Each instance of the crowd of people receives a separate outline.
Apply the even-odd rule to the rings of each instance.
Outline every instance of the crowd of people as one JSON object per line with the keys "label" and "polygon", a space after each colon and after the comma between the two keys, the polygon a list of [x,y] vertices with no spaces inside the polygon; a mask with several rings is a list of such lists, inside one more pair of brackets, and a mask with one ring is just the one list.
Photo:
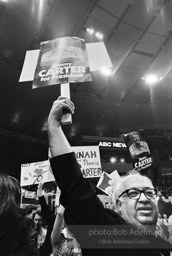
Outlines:
{"label": "crowd of people", "polygon": [[97,195],[93,184],[87,179],[83,178],[74,153],[62,129],[61,120],[64,112],[68,112],[74,115],[74,104],[68,99],[60,96],[53,104],[48,117],[48,129],[49,145],[52,157],[50,160],[52,170],[57,184],[61,191],[59,203],[56,205],[55,212],[50,209],[46,201],[41,183],[38,185],[37,194],[40,206],[39,210],[35,207],[25,207],[25,209],[20,209],[21,197],[21,191],[18,181],[14,178],[3,173],[0,173],[0,255],[5,256],[35,256],[39,255],[52,256],[79,256],[84,255],[88,256],[103,255],[121,255],[170,256],[172,249],[172,215],[167,218],[167,215],[160,216],[158,206],[159,195],[151,180],[146,176],[142,175],[138,172],[132,171],[126,175],[121,177],[115,189],[111,199],[113,202],[105,206]]}

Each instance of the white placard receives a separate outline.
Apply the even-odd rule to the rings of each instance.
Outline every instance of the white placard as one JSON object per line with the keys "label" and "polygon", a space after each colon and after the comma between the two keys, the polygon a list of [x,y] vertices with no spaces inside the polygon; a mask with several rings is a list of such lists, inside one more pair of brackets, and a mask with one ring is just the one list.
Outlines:
{"label": "white placard", "polygon": [[37,196],[35,191],[31,191],[25,190],[25,194],[24,197],[30,199],[36,198]]}
{"label": "white placard", "polygon": [[80,165],[82,174],[83,174],[83,177],[87,178],[100,177],[102,174],[101,162],[100,157],[99,147],[97,146],[81,146],[77,147],[72,147],[73,151],[74,150],[77,160]]}
{"label": "white placard", "polygon": [[112,196],[112,195],[117,184],[120,178],[120,176],[116,170],[114,171],[110,174],[109,174],[105,172],[104,171],[97,184],[97,186],[98,188],[107,194],[107,195]]}
{"label": "white placard", "polygon": [[[99,148],[98,146],[80,146],[78,147],[72,147],[72,148],[75,153],[77,160],[80,165],[82,174],[84,178],[88,178],[99,177],[102,175],[102,171],[101,164]],[[55,179],[50,167],[50,163],[48,159],[46,161],[24,164],[21,165],[21,175],[20,184],[21,186],[25,186],[37,184],[40,182],[44,183],[45,182],[54,181]],[[50,149],[49,152],[49,157],[51,157],[50,154]]]}
{"label": "white placard", "polygon": [[33,81],[35,71],[39,55],[40,50],[39,49],[37,50],[31,50],[26,52],[25,58],[21,74],[19,80],[19,82],[32,81]]}
{"label": "white placard", "polygon": [[86,44],[87,53],[88,55],[88,59],[89,63],[90,71],[94,71],[99,70],[103,68],[112,68],[113,66],[108,53],[106,49],[106,47],[104,43],[102,42],[98,42],[94,43],[90,43]]}
{"label": "white placard", "polygon": [[51,171],[49,160],[45,160],[47,161],[36,162],[34,163],[22,164],[21,167],[21,175],[20,184],[21,186],[25,186],[37,184],[41,182],[43,183],[45,182],[54,181],[55,179]]}
{"label": "white placard", "polygon": [[[112,68],[113,66],[108,53],[106,49],[105,44],[102,42],[98,42],[94,43],[90,43],[86,44],[86,48],[88,56],[90,71],[100,70],[102,68]],[[32,81],[33,81],[36,67],[39,55],[40,50],[39,49],[37,50],[27,51],[26,54],[25,58],[24,63],[19,81],[19,82]]]}

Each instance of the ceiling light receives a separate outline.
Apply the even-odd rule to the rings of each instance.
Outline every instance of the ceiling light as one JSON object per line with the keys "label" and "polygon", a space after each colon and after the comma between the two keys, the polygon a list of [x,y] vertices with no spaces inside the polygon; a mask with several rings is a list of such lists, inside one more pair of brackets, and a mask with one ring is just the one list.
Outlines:
{"label": "ceiling light", "polygon": [[142,77],[142,81],[143,79],[146,83],[151,85],[156,83],[160,81],[161,79],[162,81],[162,78],[157,76],[158,75],[151,74],[149,75],[148,75],[144,77]]}
{"label": "ceiling light", "polygon": [[120,163],[125,163],[125,159],[123,158],[121,158],[120,161]]}
{"label": "ceiling light", "polygon": [[103,34],[99,32],[96,32],[95,35],[98,39],[103,39]]}
{"label": "ceiling light", "polygon": [[92,28],[87,28],[87,32],[91,34],[91,35],[94,34],[94,29]]}
{"label": "ceiling light", "polygon": [[112,75],[113,71],[112,73],[112,69],[104,67],[103,66],[100,70],[103,75],[108,76]]}
{"label": "ceiling light", "polygon": [[101,40],[105,37],[104,36],[101,32],[93,30],[95,29],[93,28],[89,27],[91,28],[85,28],[82,30],[86,31],[91,35],[93,35],[97,38]]}
{"label": "ceiling light", "polygon": [[116,163],[117,162],[117,158],[115,157],[111,157],[110,160],[111,163]]}

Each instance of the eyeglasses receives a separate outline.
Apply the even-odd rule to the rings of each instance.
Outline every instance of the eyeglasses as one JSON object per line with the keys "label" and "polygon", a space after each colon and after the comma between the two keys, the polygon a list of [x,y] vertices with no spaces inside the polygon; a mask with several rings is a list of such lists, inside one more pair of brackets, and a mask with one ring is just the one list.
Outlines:
{"label": "eyeglasses", "polygon": [[137,189],[129,189],[125,190],[122,194],[120,194],[118,198],[120,198],[122,195],[127,194],[127,196],[131,199],[139,199],[141,195],[142,192],[146,197],[148,199],[155,199],[157,196],[157,189],[153,188],[148,188],[150,189],[145,189],[141,190]]}

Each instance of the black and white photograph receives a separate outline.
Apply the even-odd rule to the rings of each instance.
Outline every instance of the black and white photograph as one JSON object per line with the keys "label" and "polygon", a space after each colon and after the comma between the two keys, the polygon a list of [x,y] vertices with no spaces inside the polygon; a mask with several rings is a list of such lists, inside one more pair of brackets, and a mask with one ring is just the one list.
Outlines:
{"label": "black and white photograph", "polygon": [[0,256],[172,256],[172,0],[0,0],[0,180]]}

